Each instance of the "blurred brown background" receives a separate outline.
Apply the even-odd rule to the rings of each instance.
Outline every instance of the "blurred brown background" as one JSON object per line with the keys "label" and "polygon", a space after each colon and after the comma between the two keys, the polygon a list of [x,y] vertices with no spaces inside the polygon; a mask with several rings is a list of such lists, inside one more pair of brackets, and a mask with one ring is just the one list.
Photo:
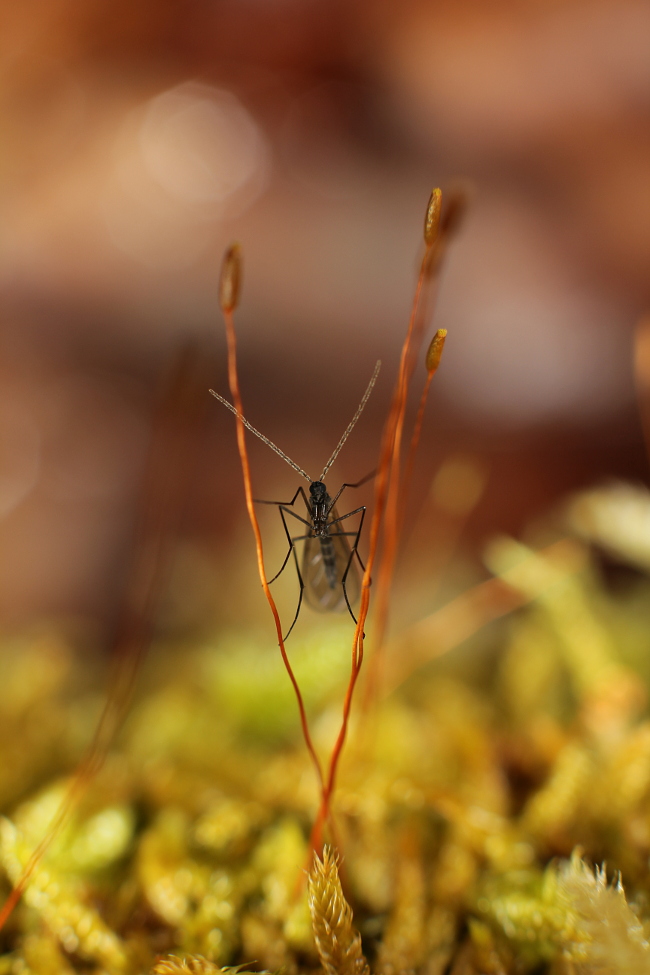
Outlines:
{"label": "blurred brown background", "polygon": [[[156,408],[182,348],[199,405],[187,414],[194,459],[187,462],[187,503],[181,530],[225,578],[243,512],[232,419],[207,393],[208,385],[227,392],[216,283],[222,250],[233,238],[242,242],[247,265],[239,328],[244,401],[250,419],[316,476],[353,412],[378,357],[385,362],[380,384],[331,478],[353,480],[370,470],[409,309],[429,189],[463,176],[473,183],[474,204],[445,268],[435,323],[450,330],[443,363],[434,387],[411,506],[416,513],[440,464],[458,454],[488,473],[487,486],[465,529],[465,545],[477,547],[495,530],[518,531],[571,489],[607,476],[646,478],[646,462],[634,399],[631,352],[634,323],[648,304],[650,241],[650,7],[645,0],[448,0],[211,0],[142,2],[39,0],[26,4],[3,3],[0,13],[0,619],[11,624],[47,613],[111,614],[119,601],[138,514],[139,485]],[[293,473],[259,443],[252,447],[259,495],[289,497],[295,488]]]}

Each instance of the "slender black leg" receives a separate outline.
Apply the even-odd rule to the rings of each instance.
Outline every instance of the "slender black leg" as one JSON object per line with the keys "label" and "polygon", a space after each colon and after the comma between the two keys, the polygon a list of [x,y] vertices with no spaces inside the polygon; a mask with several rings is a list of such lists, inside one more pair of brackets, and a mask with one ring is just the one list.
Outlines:
{"label": "slender black leg", "polygon": [[290,557],[293,547],[293,542],[284,515],[284,510],[281,506],[279,509],[286,536],[289,543],[289,548],[280,569],[274,576],[274,577],[267,582],[268,585],[272,584],[281,574],[285,568]]}
{"label": "slender black leg", "polygon": [[366,483],[375,476],[377,470],[374,470],[359,481],[355,483],[349,483],[345,482],[341,487],[332,501],[328,510],[330,510],[334,507],[340,496],[345,488],[357,488]]}
{"label": "slender black leg", "polygon": [[[358,538],[358,532],[355,531],[351,532],[340,532],[332,533],[332,535],[337,537],[342,536]],[[361,559],[358,550],[357,546],[353,551],[363,572],[365,572],[365,566]]]}
{"label": "slender black leg", "polygon": [[292,507],[299,495],[301,496],[305,504],[308,513],[311,514],[311,509],[307,498],[303,488],[299,486],[291,501],[287,502],[279,501],[274,501],[258,499],[253,499],[255,503],[257,503],[287,507]]}
{"label": "slender black leg", "polygon": [[355,547],[355,554],[362,571],[363,572],[365,573],[365,566],[361,559],[361,558],[358,551],[358,547]]}
{"label": "slender black leg", "polygon": [[[310,514],[311,512],[303,488],[299,487],[293,498],[290,502],[282,502],[270,501],[258,499],[254,499],[255,503],[259,503],[273,505],[277,506],[282,516],[283,511],[290,515],[309,527],[311,526],[311,522],[299,516],[295,511],[291,510],[291,507],[295,502],[298,496],[301,495]],[[285,523],[285,531],[289,534]]]}
{"label": "slender black leg", "polygon": [[358,622],[352,610],[347,592],[346,581],[355,553],[363,571],[365,572],[365,568],[358,552],[358,547],[366,511],[366,506],[362,506],[337,518],[328,523],[328,527],[342,522],[356,514],[361,512],[361,516],[358,528],[356,532],[339,532],[331,534],[337,534],[354,536],[355,540],[351,550],[347,565],[342,578],[342,586],[347,607],[354,622]]}
{"label": "slender black leg", "polygon": [[365,516],[365,507],[360,509],[362,512],[354,543],[351,550],[347,565],[342,577],[342,586],[347,607],[352,618],[356,625],[357,621],[350,604],[347,592],[346,581],[352,562],[355,553],[357,553],[357,558],[359,558],[358,553],[358,546]]}
{"label": "slender black leg", "polygon": [[311,522],[303,518],[287,507],[280,505],[279,510],[288,514],[292,516],[303,524],[311,528]]}
{"label": "slender black leg", "polygon": [[342,486],[346,487],[357,488],[361,486],[369,481],[375,477],[377,470],[373,469],[369,474],[365,475],[362,479],[357,482],[353,483],[346,483]]}
{"label": "slender black leg", "polygon": [[[328,522],[328,527],[335,525],[360,512],[365,512],[367,506],[360,506],[360,507],[341,516]],[[363,522],[363,515],[361,520]]]}
{"label": "slender black leg", "polygon": [[293,553],[295,566],[300,588],[298,604],[293,621],[288,631],[283,637],[283,641],[286,641],[297,621],[299,614],[302,602],[304,590],[304,582],[301,574],[295,546],[295,542],[314,537],[310,535],[291,537],[284,516],[283,509],[280,507],[280,512],[289,543],[289,549],[282,565],[278,573],[267,583],[269,585],[277,579],[284,569],[292,553]]}
{"label": "slender black leg", "polygon": [[309,512],[310,510],[306,496],[301,485],[297,490],[290,502],[280,502],[255,499],[257,503],[270,504],[278,507],[282,520],[284,529],[290,546],[286,556],[279,570],[272,579],[268,581],[269,585],[277,579],[283,571],[290,557],[292,548],[291,538],[284,514],[290,515],[308,527],[311,527],[311,522],[301,517],[289,507],[294,504],[300,494]]}
{"label": "slender black leg", "polygon": [[292,553],[294,558],[300,590],[298,604],[293,621],[283,640],[287,639],[294,627],[300,612],[305,586],[300,570],[295,544],[298,541],[312,537],[311,533],[292,538],[284,515],[289,515],[311,530],[312,522],[298,515],[292,508],[298,497],[302,497],[307,513],[311,517],[311,507],[304,490],[300,485],[290,502],[253,499],[257,503],[272,505],[278,507],[289,546],[287,553],[279,570],[267,584],[269,585],[278,579],[286,567]]}
{"label": "slender black leg", "polygon": [[303,597],[304,589],[305,588],[303,579],[300,571],[298,558],[296,554],[295,543],[296,542],[313,536],[299,536],[291,539],[291,551],[293,551],[295,564],[300,588],[297,609],[292,623],[288,631],[283,637],[283,641],[287,640],[295,625],[298,619]]}

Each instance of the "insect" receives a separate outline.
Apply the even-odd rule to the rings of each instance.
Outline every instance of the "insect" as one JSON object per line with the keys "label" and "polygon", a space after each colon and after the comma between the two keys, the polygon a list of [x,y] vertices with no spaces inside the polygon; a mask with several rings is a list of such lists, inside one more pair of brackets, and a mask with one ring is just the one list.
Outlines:
{"label": "insect", "polygon": [[[358,550],[366,509],[363,505],[342,515],[338,514],[336,506],[345,488],[358,488],[375,476],[374,471],[356,483],[344,483],[333,498],[328,493],[325,478],[358,420],[377,380],[381,363],[377,362],[373,374],[357,409],[318,479],[314,480],[305,471],[243,417],[231,403],[213,390],[209,392],[239,418],[249,431],[259,438],[310,483],[309,498],[301,485],[289,502],[283,502],[254,499],[259,503],[278,506],[289,547],[281,567],[268,584],[278,580],[293,554],[300,589],[297,609],[292,623],[283,639],[287,639],[297,622],[303,600],[313,609],[323,612],[348,610],[353,620],[357,622],[352,608],[360,596],[360,580],[355,559],[363,572],[365,569]],[[300,534],[291,535],[287,515],[301,524]],[[293,508],[299,497],[304,503],[307,517],[303,517]],[[360,516],[356,530],[347,530],[346,521],[356,515]],[[301,567],[296,550],[297,543],[304,543]]]}

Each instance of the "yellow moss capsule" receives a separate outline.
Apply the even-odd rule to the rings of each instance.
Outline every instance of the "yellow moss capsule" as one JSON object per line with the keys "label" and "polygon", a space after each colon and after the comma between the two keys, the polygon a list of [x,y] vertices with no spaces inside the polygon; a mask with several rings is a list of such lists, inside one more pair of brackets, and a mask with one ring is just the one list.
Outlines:
{"label": "yellow moss capsule", "polygon": [[429,247],[433,245],[437,239],[440,220],[442,200],[442,192],[440,188],[434,188],[430,197],[426,212],[424,226],[424,236],[425,244]]}
{"label": "yellow moss capsule", "polygon": [[233,244],[226,252],[222,263],[219,290],[220,305],[224,312],[231,312],[238,306],[241,283],[242,262],[239,244]]}
{"label": "yellow moss capsule", "polygon": [[430,344],[426,355],[425,362],[427,371],[431,374],[435,373],[439,366],[442,354],[447,333],[447,329],[438,329],[435,334]]}

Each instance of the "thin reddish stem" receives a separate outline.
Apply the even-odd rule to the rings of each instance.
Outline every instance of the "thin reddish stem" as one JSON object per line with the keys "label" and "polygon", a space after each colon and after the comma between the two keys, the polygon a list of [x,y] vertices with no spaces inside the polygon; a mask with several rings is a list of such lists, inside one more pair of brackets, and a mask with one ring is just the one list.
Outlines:
{"label": "thin reddish stem", "polygon": [[[312,740],[303,699],[298,683],[287,654],[282,633],[282,625],[277,608],[266,579],[261,532],[254,506],[249,461],[246,444],[244,423],[238,416],[236,422],[237,442],[242,471],[246,505],[255,540],[259,578],[274,619],[281,656],[294,690],[298,706],[303,736],[317,774],[322,793],[324,789],[324,780],[322,768]],[[228,353],[228,371],[229,385],[234,404],[240,416],[244,414],[238,378],[236,338],[232,310],[223,307]]]}
{"label": "thin reddish stem", "polygon": [[408,494],[413,474],[414,465],[421,434],[425,409],[432,380],[435,373],[429,372],[425,381],[412,434],[411,441],[404,470],[404,475],[402,483],[401,492],[400,508],[403,514],[405,504]]}
{"label": "thin reddish stem", "polygon": [[[351,672],[344,702],[341,726],[330,757],[327,778],[318,815],[311,836],[311,849],[319,853],[322,840],[323,823],[331,816],[330,805],[335,786],[339,762],[347,735],[353,697],[364,658],[364,630],[369,608],[371,577],[377,554],[387,501],[390,496],[395,466],[399,467],[399,452],[405,414],[408,385],[414,362],[414,340],[420,337],[423,326],[418,327],[418,312],[422,291],[427,276],[430,247],[428,247],[421,265],[406,336],[402,348],[397,379],[390,410],[383,433],[379,465],[375,481],[374,507],[369,536],[369,551],[363,578],[360,611],[353,641]],[[383,552],[381,574],[386,556]]]}
{"label": "thin reddish stem", "polygon": [[381,516],[385,507],[384,532],[384,546],[377,580],[375,644],[375,649],[371,662],[363,703],[366,710],[377,694],[380,678],[384,640],[388,614],[388,602],[399,536],[399,487],[401,443],[405,418],[409,382],[413,371],[417,348],[422,336],[424,322],[418,316],[423,289],[429,275],[432,249],[429,245],[422,260],[412,306],[408,329],[402,349],[399,371],[391,408],[385,430],[380,468],[384,468],[386,477],[383,487]]}

